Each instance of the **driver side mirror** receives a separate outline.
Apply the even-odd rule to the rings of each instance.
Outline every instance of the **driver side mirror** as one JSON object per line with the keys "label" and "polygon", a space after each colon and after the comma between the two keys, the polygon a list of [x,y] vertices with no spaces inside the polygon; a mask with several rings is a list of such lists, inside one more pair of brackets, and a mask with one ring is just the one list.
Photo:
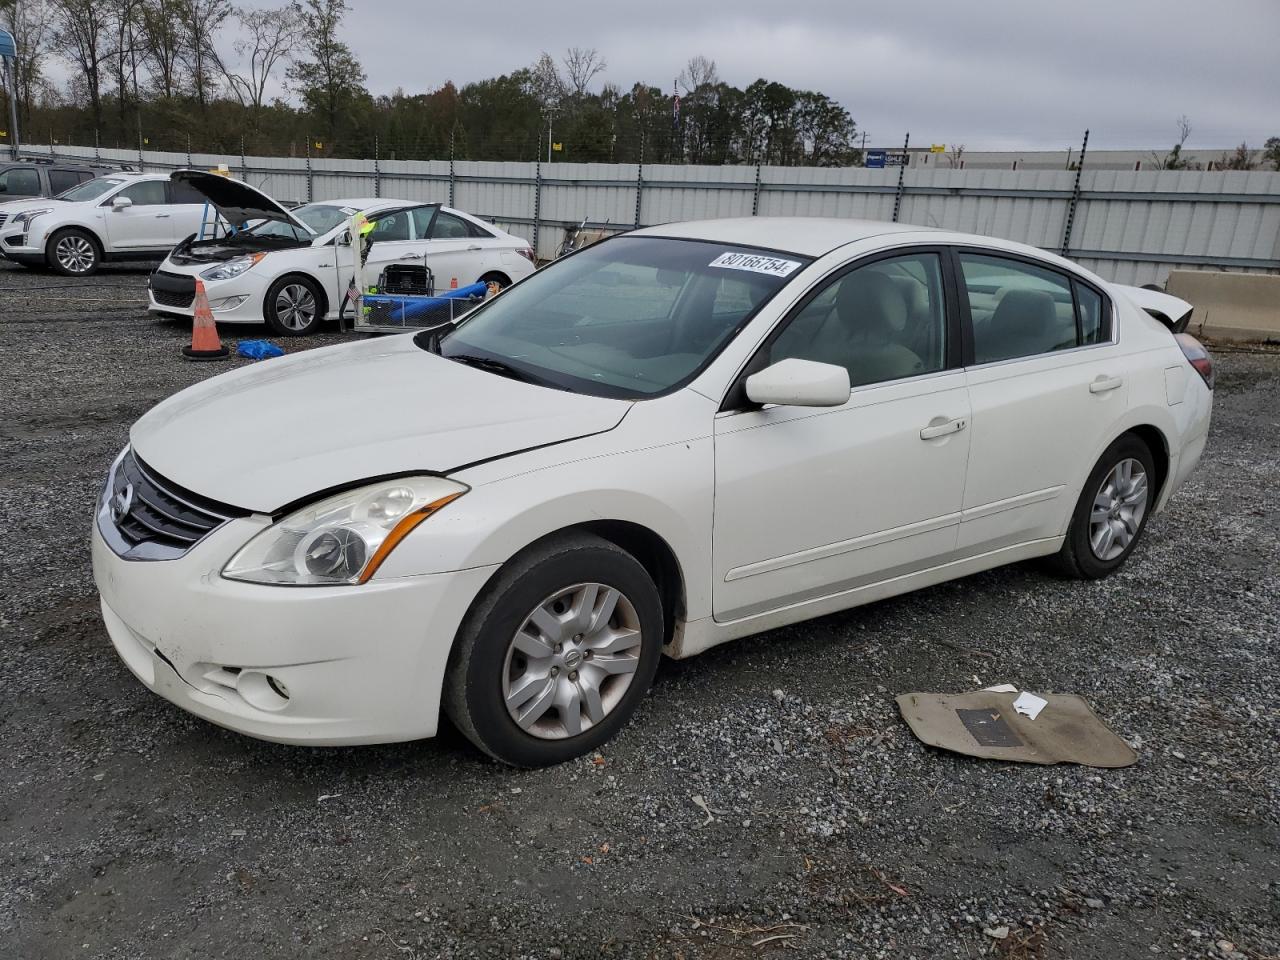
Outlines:
{"label": "driver side mirror", "polygon": [[130,197],[118,195],[113,198],[111,203],[112,209],[118,211],[126,209],[134,205]]}
{"label": "driver side mirror", "polygon": [[847,369],[841,366],[788,357],[747,378],[745,384],[747,396],[753,403],[808,407],[832,407],[842,405],[849,401],[851,388]]}
{"label": "driver side mirror", "polygon": [[345,231],[338,235],[335,241],[338,246],[351,246],[351,236],[349,231]]}

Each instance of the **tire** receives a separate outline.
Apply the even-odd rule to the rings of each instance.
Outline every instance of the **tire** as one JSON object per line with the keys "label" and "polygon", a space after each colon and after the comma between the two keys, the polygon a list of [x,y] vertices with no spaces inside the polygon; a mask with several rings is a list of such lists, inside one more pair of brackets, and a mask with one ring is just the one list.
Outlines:
{"label": "tire", "polygon": [[480,277],[477,282],[484,283],[494,282],[498,284],[500,291],[510,286],[512,282],[508,276],[499,272],[490,272]]}
{"label": "tire", "polygon": [[50,269],[64,276],[89,276],[96,273],[102,261],[103,254],[97,240],[88,232],[74,228],[68,228],[55,232],[46,243],[45,260]]}
{"label": "tire", "polygon": [[264,298],[263,314],[270,332],[278,336],[304,336],[316,332],[323,322],[325,309],[323,294],[319,285],[309,277],[298,275],[289,275],[276,280],[268,290]]}
{"label": "tire", "polygon": [[1089,476],[1077,502],[1062,549],[1050,561],[1051,567],[1062,576],[1075,579],[1098,579],[1108,576],[1122,565],[1141,539],[1155,499],[1155,476],[1153,458],[1148,446],[1134,434],[1124,434],[1108,447]]}
{"label": "tire", "polygon": [[[514,766],[535,767],[556,764],[586,754],[610,739],[629,719],[648,690],[661,655],[664,621],[658,590],[645,568],[629,553],[596,536],[581,534],[558,538],[536,546],[510,561],[480,595],[462,625],[445,675],[444,710],[470,742],[495,759]],[[613,613],[606,621],[598,619],[606,605]],[[575,625],[576,615],[588,611]]]}

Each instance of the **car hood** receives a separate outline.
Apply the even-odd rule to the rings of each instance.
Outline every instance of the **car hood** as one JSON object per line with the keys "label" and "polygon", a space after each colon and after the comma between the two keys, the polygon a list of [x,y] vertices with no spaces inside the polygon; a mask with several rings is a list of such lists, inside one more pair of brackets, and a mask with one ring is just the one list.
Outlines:
{"label": "car hood", "polygon": [[13,200],[0,203],[0,212],[5,213],[10,221],[18,213],[33,209],[53,208],[57,209],[75,206],[75,204],[50,198],[24,198],[26,199]]}
{"label": "car hood", "polygon": [[229,177],[196,170],[185,169],[175,171],[169,175],[172,181],[186,184],[206,198],[224,220],[238,230],[252,221],[267,220],[289,223],[303,231],[304,236],[315,236],[314,231],[271,197],[242,181]]}
{"label": "car hood", "polygon": [[373,478],[417,472],[446,474],[472,464],[613,429],[629,409],[629,401],[586,396],[523,383],[442,358],[417,347],[412,336],[401,335],[315,350],[270,360],[206,380],[158,404],[131,427],[130,439],[137,456],[157,473],[189,491],[247,510],[268,513],[318,493]]}

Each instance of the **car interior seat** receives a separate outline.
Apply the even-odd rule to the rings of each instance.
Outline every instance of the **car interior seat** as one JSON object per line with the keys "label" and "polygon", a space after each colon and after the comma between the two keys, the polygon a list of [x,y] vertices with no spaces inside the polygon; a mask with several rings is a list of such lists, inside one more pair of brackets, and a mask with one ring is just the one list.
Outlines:
{"label": "car interior seat", "polygon": [[869,270],[859,270],[845,278],[837,292],[832,316],[819,332],[818,345],[821,353],[846,366],[853,385],[897,379],[921,372],[924,366],[920,356],[902,343],[907,323],[908,305],[897,285],[888,276]]}
{"label": "car interior seat", "polygon": [[1044,290],[1008,289],[1001,297],[982,335],[975,338],[975,360],[978,364],[1049,352],[1062,346],[1056,309],[1052,295]]}

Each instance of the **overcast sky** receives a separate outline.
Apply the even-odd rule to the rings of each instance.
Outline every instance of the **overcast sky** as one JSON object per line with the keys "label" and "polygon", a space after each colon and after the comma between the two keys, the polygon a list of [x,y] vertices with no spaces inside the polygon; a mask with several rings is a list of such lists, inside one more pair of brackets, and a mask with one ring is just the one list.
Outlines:
{"label": "overcast sky", "polygon": [[530,64],[543,49],[559,58],[567,46],[596,47],[609,61],[605,79],[626,88],[639,79],[667,90],[689,57],[700,54],[716,61],[722,79],[741,88],[759,77],[826,93],[845,105],[875,146],[897,143],[909,129],[913,143],[965,143],[969,149],[1056,148],[1077,144],[1085,127],[1091,128],[1090,147],[1165,147],[1176,138],[1176,119],[1186,113],[1194,127],[1188,148],[1222,148],[1247,139],[1252,147],[1280,131],[1280,0],[800,0],[516,0],[351,0],[345,38],[364,64],[373,93],[433,89],[449,79],[460,85]]}

